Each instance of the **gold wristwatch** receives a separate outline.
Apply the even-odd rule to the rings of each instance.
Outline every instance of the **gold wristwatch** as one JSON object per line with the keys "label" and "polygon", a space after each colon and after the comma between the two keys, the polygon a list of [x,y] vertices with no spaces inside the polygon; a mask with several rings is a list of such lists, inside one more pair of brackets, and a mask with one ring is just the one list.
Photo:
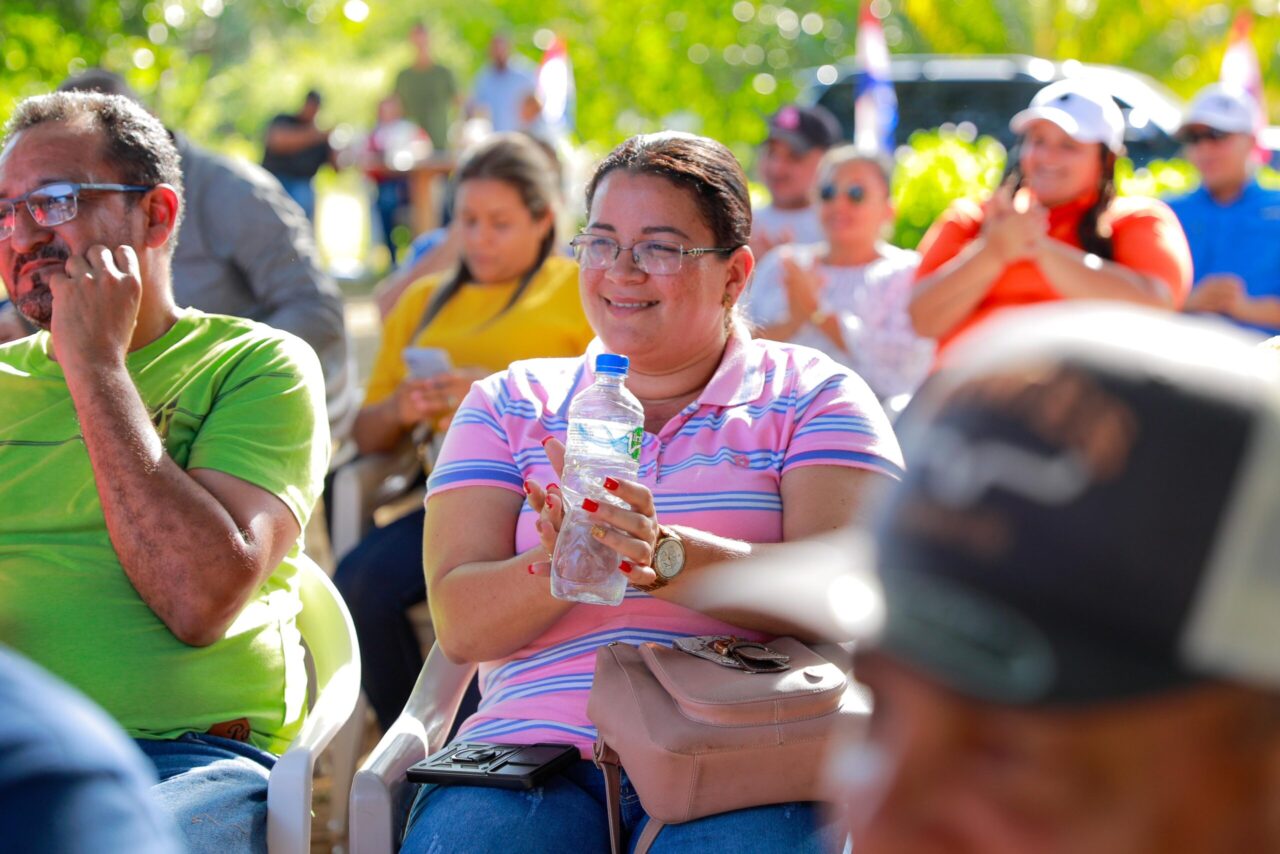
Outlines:
{"label": "gold wristwatch", "polygon": [[664,526],[659,526],[659,536],[655,545],[652,566],[655,573],[655,580],[647,585],[633,585],[638,589],[649,592],[662,588],[672,581],[684,568],[686,557],[683,539],[674,531]]}

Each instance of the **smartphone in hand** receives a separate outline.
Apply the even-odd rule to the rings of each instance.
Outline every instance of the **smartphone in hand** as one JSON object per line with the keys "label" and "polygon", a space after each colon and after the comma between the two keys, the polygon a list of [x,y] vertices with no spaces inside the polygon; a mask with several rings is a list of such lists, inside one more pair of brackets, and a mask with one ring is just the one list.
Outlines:
{"label": "smartphone in hand", "polygon": [[440,348],[408,347],[401,352],[410,376],[416,379],[426,379],[452,370],[452,363],[447,351]]}

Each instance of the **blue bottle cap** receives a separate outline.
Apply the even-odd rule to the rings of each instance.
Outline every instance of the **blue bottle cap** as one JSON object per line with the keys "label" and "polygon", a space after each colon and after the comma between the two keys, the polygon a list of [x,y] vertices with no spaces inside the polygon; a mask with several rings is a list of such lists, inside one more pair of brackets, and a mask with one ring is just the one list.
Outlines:
{"label": "blue bottle cap", "polygon": [[597,356],[595,363],[595,373],[601,373],[619,375],[626,375],[629,368],[629,359],[625,356],[605,353]]}

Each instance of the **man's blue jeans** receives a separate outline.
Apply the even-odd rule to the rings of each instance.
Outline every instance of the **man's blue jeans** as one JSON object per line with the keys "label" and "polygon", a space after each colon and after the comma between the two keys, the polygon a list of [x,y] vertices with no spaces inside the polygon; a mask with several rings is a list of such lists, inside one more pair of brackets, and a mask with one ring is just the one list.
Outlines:
{"label": "man's blue jeans", "polygon": [[266,853],[267,788],[270,769],[274,764],[275,757],[248,744],[212,735],[189,733],[172,740],[134,739],[139,747],[152,761],[160,781],[151,791],[163,810],[173,817],[192,854],[229,854],[233,852]]}
{"label": "man's blue jeans", "polygon": [[[603,775],[591,762],[582,760],[541,787],[525,792],[473,786],[422,786],[412,808],[401,854],[443,854],[447,852],[494,854],[518,851],[527,854],[607,854],[610,850]],[[739,810],[662,828],[652,849],[655,854],[738,854],[742,852],[804,854],[841,850],[835,834],[819,826],[818,808],[814,804],[796,803]],[[631,785],[624,774],[621,787],[622,822],[631,846],[648,820]]]}
{"label": "man's blue jeans", "polygon": [[276,176],[282,185],[287,194],[297,202],[311,222],[315,223],[316,203],[316,195],[312,178],[307,178],[287,176]]}

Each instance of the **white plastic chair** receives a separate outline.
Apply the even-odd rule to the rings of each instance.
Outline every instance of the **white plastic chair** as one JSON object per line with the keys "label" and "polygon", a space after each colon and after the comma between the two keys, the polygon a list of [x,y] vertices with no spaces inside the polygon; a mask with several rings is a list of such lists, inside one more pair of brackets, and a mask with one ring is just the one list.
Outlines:
{"label": "white plastic chair", "polygon": [[335,565],[369,533],[374,523],[374,513],[380,507],[405,494],[421,474],[422,464],[414,444],[407,442],[392,452],[359,456],[335,468],[329,497],[331,524],[329,534],[331,548]]}
{"label": "white plastic chair", "polygon": [[[372,530],[378,509],[413,493],[411,489],[422,473],[423,463],[416,440],[404,442],[392,452],[355,456],[353,442],[344,446],[348,453],[344,460],[336,464],[328,497],[330,508],[329,540],[334,567]],[[362,694],[353,718],[337,735],[330,751],[333,780],[329,828],[338,839],[345,834],[350,787],[364,739],[370,705]],[[424,648],[433,640],[428,609],[423,606],[411,612],[420,635],[426,637]],[[433,453],[439,446],[428,445],[428,452]]]}
{"label": "white plastic chair", "polygon": [[350,796],[350,854],[391,854],[398,851],[413,789],[405,777],[408,768],[444,746],[462,700],[477,670],[475,663],[456,664],[448,660],[436,643],[432,648],[408,702],[399,717],[355,775]]}
{"label": "white plastic chair", "polygon": [[301,731],[277,762],[269,777],[268,794],[268,848],[271,854],[310,854],[313,777],[316,758],[352,716],[360,690],[360,659],[354,626],[343,600],[325,573],[307,558],[300,563],[297,578],[302,607],[297,619],[297,625],[310,653],[314,671],[315,698]]}

